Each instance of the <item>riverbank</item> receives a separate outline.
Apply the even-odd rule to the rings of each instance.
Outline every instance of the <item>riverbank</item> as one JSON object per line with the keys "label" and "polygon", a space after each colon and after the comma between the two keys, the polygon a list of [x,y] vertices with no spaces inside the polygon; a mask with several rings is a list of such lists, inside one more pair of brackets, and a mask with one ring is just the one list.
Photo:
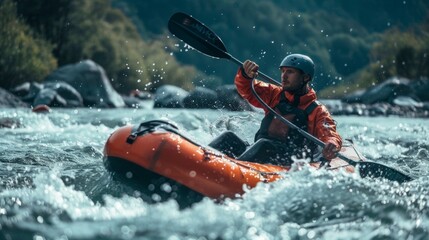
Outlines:
{"label": "riverbank", "polygon": [[[173,85],[161,85],[153,92],[135,90],[125,95],[117,92],[113,87],[103,68],[92,60],[86,60],[77,63],[64,66],[51,73],[42,83],[32,82],[27,82],[8,90],[0,89],[0,107],[22,107],[37,110],[49,111],[51,107],[62,108],[171,108],[196,109],[218,109],[232,111],[255,111],[253,107],[239,95],[233,84],[219,86],[215,89],[198,86],[189,91]],[[340,99],[333,100],[329,99],[321,99],[333,115],[384,116],[396,116],[425,118],[429,117],[429,79],[411,80],[403,78],[394,77],[372,87],[349,94]]]}

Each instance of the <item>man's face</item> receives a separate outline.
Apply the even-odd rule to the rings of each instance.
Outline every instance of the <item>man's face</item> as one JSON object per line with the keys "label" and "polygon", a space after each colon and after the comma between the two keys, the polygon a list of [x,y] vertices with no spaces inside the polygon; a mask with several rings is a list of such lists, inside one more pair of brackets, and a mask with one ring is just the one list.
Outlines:
{"label": "man's face", "polygon": [[290,67],[280,67],[282,83],[283,90],[294,93],[295,92],[302,89],[310,79],[309,75],[304,73],[298,69]]}

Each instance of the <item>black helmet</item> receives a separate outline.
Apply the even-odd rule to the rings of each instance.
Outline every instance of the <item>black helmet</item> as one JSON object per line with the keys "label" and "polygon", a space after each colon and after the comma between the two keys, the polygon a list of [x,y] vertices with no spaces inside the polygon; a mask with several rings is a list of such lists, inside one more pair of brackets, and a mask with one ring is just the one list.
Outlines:
{"label": "black helmet", "polygon": [[315,67],[314,63],[311,58],[305,55],[301,54],[292,54],[287,56],[286,56],[281,63],[279,67],[291,67],[299,69],[305,73],[310,75],[310,77],[312,80],[314,75],[315,69]]}

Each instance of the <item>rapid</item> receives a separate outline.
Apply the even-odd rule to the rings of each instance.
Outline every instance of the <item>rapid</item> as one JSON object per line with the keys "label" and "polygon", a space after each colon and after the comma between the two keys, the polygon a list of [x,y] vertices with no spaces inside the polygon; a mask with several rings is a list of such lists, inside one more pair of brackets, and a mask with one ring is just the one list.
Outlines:
{"label": "rapid", "polygon": [[[429,119],[393,117],[334,116],[339,132],[343,138],[352,139],[360,152],[368,159],[386,164],[399,169],[413,176],[416,180],[403,184],[377,179],[366,179],[357,175],[306,168],[288,173],[282,180],[268,184],[261,183],[238,199],[227,199],[221,202],[205,198],[183,208],[176,199],[162,200],[151,186],[142,186],[148,190],[141,192],[128,185],[113,179],[103,164],[103,146],[110,134],[116,129],[127,124],[138,124],[145,121],[159,119],[173,122],[189,137],[202,144],[207,144],[224,130],[231,130],[251,144],[263,116],[261,112],[233,112],[218,110],[154,109],[55,109],[49,114],[37,114],[23,108],[19,109],[0,109],[0,118],[16,123],[10,128],[0,128],[0,235],[0,239],[428,239],[429,229]],[[178,194],[167,184],[163,184],[159,190],[171,195]]]}

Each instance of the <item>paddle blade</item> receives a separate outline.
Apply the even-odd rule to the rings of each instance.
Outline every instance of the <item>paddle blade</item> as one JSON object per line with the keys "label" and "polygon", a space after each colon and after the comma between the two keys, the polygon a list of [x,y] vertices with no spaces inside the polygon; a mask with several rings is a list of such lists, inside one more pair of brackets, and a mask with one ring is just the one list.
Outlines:
{"label": "paddle blade", "polygon": [[358,162],[357,164],[359,172],[361,176],[361,177],[382,178],[392,181],[396,181],[399,183],[407,182],[413,180],[411,177],[403,173],[398,170],[391,168],[393,167],[386,166],[382,164],[373,162]]}
{"label": "paddle blade", "polygon": [[169,31],[177,37],[182,40],[189,45],[201,52],[209,56],[217,58],[221,58],[230,59],[231,57],[227,52],[226,48],[221,39],[211,30],[203,24],[197,20],[190,16],[184,13],[179,12],[172,15],[168,23],[168,27]]}

